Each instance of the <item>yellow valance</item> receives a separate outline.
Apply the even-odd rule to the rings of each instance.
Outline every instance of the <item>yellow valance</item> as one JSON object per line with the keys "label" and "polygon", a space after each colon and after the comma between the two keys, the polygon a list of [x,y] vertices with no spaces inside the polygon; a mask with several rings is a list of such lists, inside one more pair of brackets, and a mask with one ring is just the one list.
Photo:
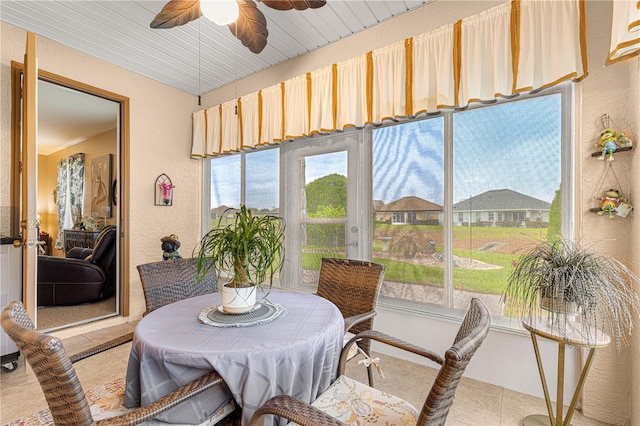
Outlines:
{"label": "yellow valance", "polygon": [[192,157],[205,157],[351,127],[448,108],[465,106],[471,102],[485,100],[554,85],[567,80],[579,81],[587,75],[586,45],[584,0],[547,1],[543,0],[513,0],[457,22],[369,52],[365,54],[288,80],[246,96],[194,113]]}

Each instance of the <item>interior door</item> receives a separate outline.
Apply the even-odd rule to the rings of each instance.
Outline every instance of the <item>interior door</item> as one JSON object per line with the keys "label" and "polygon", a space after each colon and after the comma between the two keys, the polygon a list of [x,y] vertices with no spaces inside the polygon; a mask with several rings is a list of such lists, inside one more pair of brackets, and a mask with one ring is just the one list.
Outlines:
{"label": "interior door", "polygon": [[21,160],[22,166],[21,181],[21,218],[20,222],[23,252],[23,302],[29,315],[36,324],[37,320],[36,297],[38,228],[37,219],[37,115],[37,89],[38,71],[36,53],[36,35],[32,33],[27,33],[26,48],[24,59],[24,68],[22,82],[22,147]]}
{"label": "interior door", "polygon": [[363,131],[355,131],[347,133],[311,139],[306,143],[285,145],[281,147],[284,174],[283,183],[283,204],[288,220],[285,239],[287,259],[285,284],[312,292],[317,286],[319,268],[322,257],[344,257],[364,260],[370,256],[370,246],[366,221],[360,220],[370,213],[366,199],[366,188],[361,162],[358,162],[358,151],[363,149]]}

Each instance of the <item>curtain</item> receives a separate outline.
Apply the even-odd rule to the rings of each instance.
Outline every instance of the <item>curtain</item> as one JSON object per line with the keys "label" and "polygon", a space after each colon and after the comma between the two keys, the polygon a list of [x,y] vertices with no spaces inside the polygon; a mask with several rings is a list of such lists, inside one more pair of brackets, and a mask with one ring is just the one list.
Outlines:
{"label": "curtain", "polygon": [[356,127],[363,126],[367,119],[367,55],[362,55],[336,64],[336,87],[335,91],[336,115],[336,129],[342,129],[355,126]]}
{"label": "curtain", "polygon": [[334,81],[335,73],[335,66],[329,66],[310,73],[310,97],[309,101],[310,105],[309,116],[309,133],[312,134],[320,132],[329,132],[335,130],[335,93],[334,95],[335,85]]}
{"label": "curtain", "polygon": [[498,97],[511,94],[513,85],[511,42],[511,4],[506,3],[475,16],[462,20],[461,28],[460,99],[460,106],[476,101],[494,99]]}
{"label": "curtain", "polygon": [[[374,50],[360,56],[301,75],[254,93],[209,109],[206,114],[194,114],[192,157],[203,157],[315,134],[410,116],[443,108],[463,107],[471,102],[487,100],[551,86],[567,80],[579,81],[587,76],[587,68],[584,0],[512,0],[452,24]],[[636,0],[615,0],[614,22],[631,15],[624,28],[640,29]],[[616,38],[617,53],[628,52],[628,46]]]}
{"label": "curtain", "polygon": [[454,88],[453,37],[453,25],[447,25],[436,31],[414,37],[413,46],[413,78],[412,109],[414,114],[430,111],[434,111],[441,108],[451,107],[455,105]]}
{"label": "curtain", "polygon": [[81,216],[84,210],[85,162],[85,156],[82,152],[60,160],[57,162],[57,183],[56,187],[57,197],[57,208],[59,227],[55,245],[55,249],[64,250],[64,245],[63,230],[73,228],[74,224],[74,215]]}
{"label": "curtain", "polygon": [[610,50],[607,59],[607,63],[614,63],[640,55],[640,0],[613,0],[613,13],[611,29],[611,39]]}
{"label": "curtain", "polygon": [[372,56],[373,74],[372,78],[373,82],[372,103],[372,114],[371,121],[379,123],[386,119],[390,119],[406,115],[406,104],[405,69],[406,71],[405,43],[402,41],[380,49],[373,51]]}
{"label": "curtain", "polygon": [[584,16],[584,1],[556,1],[522,0],[520,4],[518,52],[519,50],[516,81],[516,92],[529,91],[535,89],[552,86],[566,80],[572,79],[578,82],[587,75],[586,54],[586,46]]}
{"label": "curtain", "polygon": [[284,86],[284,139],[290,139],[304,137],[309,134],[308,122],[309,118],[308,111],[308,75],[304,75],[285,81]]}
{"label": "curtain", "polygon": [[260,143],[265,144],[282,141],[284,132],[283,125],[282,85],[278,84],[265,89],[260,92],[262,101],[262,121],[260,135]]}

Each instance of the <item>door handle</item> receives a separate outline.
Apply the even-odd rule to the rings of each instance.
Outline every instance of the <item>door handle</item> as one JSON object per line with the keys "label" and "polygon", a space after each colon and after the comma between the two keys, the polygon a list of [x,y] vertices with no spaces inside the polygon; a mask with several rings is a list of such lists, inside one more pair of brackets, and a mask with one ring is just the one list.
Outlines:
{"label": "door handle", "polygon": [[[16,248],[24,247],[26,244],[30,246],[28,247],[32,247],[35,244],[27,244],[27,242],[25,240],[21,239],[17,239],[13,241],[13,246]],[[43,246],[46,244],[45,241],[39,241],[39,240],[35,242],[36,247],[37,246]]]}

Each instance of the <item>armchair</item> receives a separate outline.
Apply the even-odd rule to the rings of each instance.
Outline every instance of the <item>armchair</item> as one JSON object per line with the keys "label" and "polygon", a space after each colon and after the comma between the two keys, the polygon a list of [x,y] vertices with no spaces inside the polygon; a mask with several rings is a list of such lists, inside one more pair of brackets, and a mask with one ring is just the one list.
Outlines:
{"label": "armchair", "polygon": [[37,290],[38,306],[74,305],[99,301],[110,297],[115,293],[116,273],[116,250],[117,230],[116,226],[111,225],[104,228],[96,238],[94,249],[76,247],[70,250],[65,258],[42,255],[38,257],[38,277]]}
{"label": "armchair", "polygon": [[[452,345],[443,356],[428,350],[374,330],[363,331],[351,339],[344,348],[341,354],[338,370],[338,379],[310,405],[289,395],[279,395],[271,398],[253,414],[249,426],[257,426],[261,424],[264,416],[277,416],[285,418],[301,426],[343,426],[368,425],[396,425],[443,426],[453,403],[457,387],[470,360],[489,332],[491,321],[490,315],[484,304],[478,298],[473,298]],[[363,339],[369,339],[422,356],[440,365],[440,369],[420,411],[406,401],[390,394],[368,386],[344,375],[349,346]]]}

